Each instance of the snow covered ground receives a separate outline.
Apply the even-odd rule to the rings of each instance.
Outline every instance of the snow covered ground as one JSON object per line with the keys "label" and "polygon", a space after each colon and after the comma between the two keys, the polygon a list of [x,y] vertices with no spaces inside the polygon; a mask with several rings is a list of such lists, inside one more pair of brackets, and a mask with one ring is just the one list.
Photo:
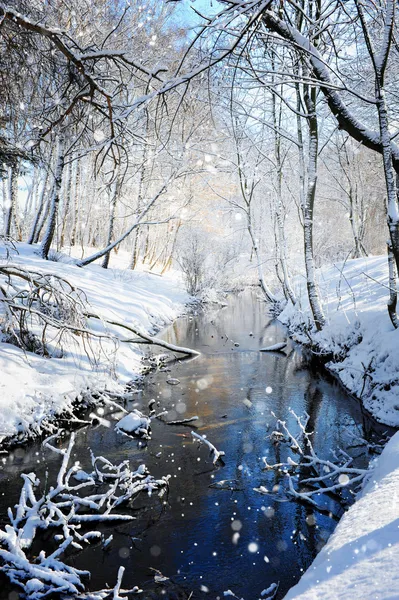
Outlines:
{"label": "snow covered ground", "polygon": [[[335,359],[327,365],[339,378],[348,390],[361,399],[365,407],[380,422],[399,427],[399,330],[394,330],[387,313],[388,281],[386,257],[372,257],[350,261],[320,270],[319,275],[320,292],[327,319],[327,326],[313,337],[323,351],[333,351]],[[298,584],[287,594],[285,600],[354,600],[393,600],[399,597],[399,432],[392,437],[379,458],[370,479],[356,502],[343,517],[332,536]],[[306,296],[306,285],[304,281],[300,288],[300,311],[295,311],[291,305],[279,317],[294,333],[294,338],[307,344],[310,340],[300,332],[300,326],[309,318],[309,308]]]}
{"label": "snow covered ground", "polygon": [[366,485],[360,497],[342,518],[330,539],[297,585],[286,596],[284,600],[398,600],[399,594],[399,431],[391,439],[378,459],[370,481]]}
{"label": "snow covered ground", "polygon": [[[137,344],[120,344],[117,349],[112,343],[103,340],[101,349],[99,341],[93,342],[93,353],[101,359],[94,369],[83,349],[76,344],[69,347],[63,358],[44,358],[35,354],[23,351],[13,345],[0,342],[0,441],[7,437],[38,428],[43,420],[71,407],[76,398],[84,399],[85,391],[116,388],[132,379],[139,372],[142,352]],[[149,333],[169,323],[181,313],[188,298],[177,273],[162,277],[142,272],[134,272],[115,269],[105,270],[96,265],[83,268],[59,262],[44,261],[35,254],[35,247],[24,244],[17,244],[17,253],[13,252],[8,260],[9,264],[19,265],[25,268],[61,276],[86,293],[91,311],[107,319],[121,321],[128,325],[137,326]],[[120,328],[107,325],[106,331],[124,337],[124,332]],[[0,264],[6,264],[6,249],[0,245]],[[104,325],[99,321],[91,323],[91,327],[104,329]],[[5,278],[0,275],[0,284],[4,284]],[[4,309],[0,305],[0,319]]]}
{"label": "snow covered ground", "polygon": [[[379,422],[399,428],[399,331],[393,328],[387,312],[388,284],[387,260],[384,256],[352,260],[319,270],[319,287],[327,322],[322,331],[312,336],[322,351],[333,351],[335,359],[326,366],[337,375],[345,387],[353,394],[362,400],[364,406]],[[299,287],[300,311],[295,310],[289,305],[278,318],[289,327],[298,341],[309,343],[308,337],[299,331],[299,326],[309,318],[309,307],[306,294],[305,280]]]}

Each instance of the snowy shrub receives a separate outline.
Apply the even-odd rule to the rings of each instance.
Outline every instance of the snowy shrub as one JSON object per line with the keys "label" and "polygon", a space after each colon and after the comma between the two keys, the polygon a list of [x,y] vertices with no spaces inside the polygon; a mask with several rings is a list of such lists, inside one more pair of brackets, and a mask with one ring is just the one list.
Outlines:
{"label": "snowy shrub", "polygon": [[62,252],[54,250],[55,249],[50,249],[47,259],[50,261],[59,263],[68,264],[78,264],[78,260],[70,256],[69,256]]}
{"label": "snowy shrub", "polygon": [[181,243],[178,253],[177,263],[182,271],[184,277],[186,288],[189,294],[195,296],[201,296],[205,290],[214,289],[228,289],[230,281],[228,265],[236,257],[234,249],[221,243],[214,239],[210,239],[205,236],[193,231],[190,236]]}

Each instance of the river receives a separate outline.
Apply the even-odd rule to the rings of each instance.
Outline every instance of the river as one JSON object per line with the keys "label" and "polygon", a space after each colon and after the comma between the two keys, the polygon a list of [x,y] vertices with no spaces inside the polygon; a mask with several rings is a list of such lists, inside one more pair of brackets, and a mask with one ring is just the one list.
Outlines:
{"label": "river", "polygon": [[[196,359],[175,362],[168,370],[157,370],[146,377],[143,387],[131,404],[144,412],[150,400],[155,398],[157,411],[168,410],[167,421],[198,416],[197,431],[225,453],[225,464],[214,467],[207,449],[192,441],[189,427],[168,425],[158,420],[153,421],[152,439],[145,443],[117,434],[113,426],[115,414],[101,414],[111,426],[98,425],[78,431],[74,457],[88,467],[88,448],[113,460],[129,459],[134,467],[144,462],[155,476],[171,474],[170,491],[167,501],[141,495],[133,504],[136,520],[131,523],[110,527],[105,531],[113,534],[113,540],[106,552],[99,543],[70,558],[72,565],[92,571],[90,588],[95,589],[114,584],[119,564],[126,566],[123,587],[138,585],[154,591],[152,567],[159,570],[176,584],[173,590],[158,597],[179,597],[180,586],[195,598],[221,598],[228,588],[240,598],[254,600],[273,582],[280,583],[278,599],[296,582],[331,534],[343,509],[332,499],[324,500],[322,513],[293,500],[286,493],[284,473],[263,470],[263,456],[270,462],[279,462],[285,449],[271,442],[269,435],[275,427],[275,415],[294,428],[294,418],[289,409],[299,415],[308,412],[315,450],[323,457],[331,457],[331,449],[339,446],[358,457],[359,448],[353,449],[353,434],[371,437],[380,435],[375,424],[363,414],[359,405],[322,372],[308,366],[298,346],[289,341],[285,353],[261,353],[258,349],[286,339],[286,331],[280,323],[267,315],[266,305],[251,291],[229,296],[227,306],[182,317],[162,333],[165,340],[199,350],[202,354]],[[3,462],[0,472],[0,513],[4,521],[7,508],[18,499],[21,484],[20,473],[35,470],[43,481],[53,479],[59,465],[59,458],[36,443],[13,451]],[[263,485],[271,493],[264,495],[253,490]],[[360,456],[356,462],[365,465],[367,458]],[[175,386],[168,383],[171,378],[180,380]],[[11,588],[3,585],[6,599]],[[153,597],[149,591],[140,597]]]}

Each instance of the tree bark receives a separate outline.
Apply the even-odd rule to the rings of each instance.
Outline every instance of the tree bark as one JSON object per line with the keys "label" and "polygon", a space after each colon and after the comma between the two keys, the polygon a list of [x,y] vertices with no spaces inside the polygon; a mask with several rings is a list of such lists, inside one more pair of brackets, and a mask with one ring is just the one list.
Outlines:
{"label": "tree bark", "polygon": [[[282,191],[283,167],[281,155],[281,138],[278,132],[281,125],[281,104],[279,118],[277,118],[276,103],[276,96],[272,92],[272,108],[274,132],[274,140],[276,164],[277,168],[276,177],[276,197],[277,202],[276,213],[277,235],[276,241],[278,250],[277,251],[282,274],[282,281],[285,297],[290,299],[294,306],[296,303],[296,298],[290,280],[287,263],[287,258],[285,228],[285,210],[283,202]],[[273,69],[274,67],[272,58],[272,60]]]}
{"label": "tree bark", "polygon": [[318,124],[316,112],[316,90],[305,85],[304,90],[304,98],[308,113],[307,121],[309,132],[309,156],[308,169],[307,188],[302,209],[303,213],[304,249],[305,263],[307,282],[308,297],[315,325],[317,330],[321,330],[325,323],[325,319],[320,300],[315,277],[315,272],[313,248],[313,228],[314,206],[316,194],[317,178],[318,148]]}
{"label": "tree bark", "polygon": [[73,173],[72,162],[70,162],[68,167],[68,171],[67,182],[65,188],[65,193],[63,213],[61,225],[60,239],[59,244],[61,250],[64,246],[66,225],[68,217],[71,200],[72,186]]}
{"label": "tree bark", "polygon": [[19,161],[15,161],[11,167],[9,167],[9,175],[8,198],[8,203],[6,203],[5,221],[4,228],[4,235],[9,238],[11,235],[12,222],[14,222],[17,238],[21,240],[21,235],[17,213],[18,197],[18,185],[19,165]]}
{"label": "tree bark", "polygon": [[64,147],[64,140],[62,135],[59,135],[58,142],[57,156],[54,179],[50,201],[50,211],[46,230],[41,247],[40,253],[42,257],[47,260],[49,251],[52,243],[55,231],[59,205],[63,171],[65,162]]}
{"label": "tree bark", "polygon": [[[115,217],[117,202],[119,196],[120,188],[120,183],[118,173],[115,174],[115,179],[113,183],[111,192],[110,209],[109,222],[107,238],[106,246],[108,246],[112,243],[112,239],[114,230],[114,225]],[[103,268],[107,269],[109,264],[111,250],[104,255],[104,258],[102,264]]]}

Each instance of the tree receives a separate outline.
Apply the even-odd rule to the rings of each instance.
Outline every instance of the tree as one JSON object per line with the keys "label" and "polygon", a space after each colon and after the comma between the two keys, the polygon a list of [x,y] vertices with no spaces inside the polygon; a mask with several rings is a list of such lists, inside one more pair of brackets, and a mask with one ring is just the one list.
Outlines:
{"label": "tree", "polygon": [[[377,6],[364,0],[353,0],[343,3],[338,1],[325,5],[319,0],[286,1],[283,5],[275,0],[254,3],[248,0],[222,0],[223,7],[216,16],[208,17],[206,26],[198,32],[198,40],[214,36],[210,59],[207,53],[208,65],[216,64],[234,52],[245,59],[249,57],[251,68],[245,72],[259,82],[272,70],[252,52],[256,45],[276,48],[281,43],[291,50],[292,61],[286,60],[275,73],[281,79],[299,82],[308,88],[306,104],[308,109],[313,142],[312,155],[315,154],[316,123],[313,117],[316,105],[317,88],[324,95],[325,101],[339,128],[345,131],[355,140],[381,154],[383,158],[387,195],[387,218],[390,237],[390,253],[398,271],[399,263],[399,212],[395,177],[399,172],[399,148],[395,142],[396,132],[390,133],[389,124],[393,120],[390,113],[395,109],[395,96],[391,94],[392,107],[388,109],[386,95],[390,93],[389,76],[389,67],[396,59],[396,48],[394,41],[396,2],[390,0],[383,6]],[[367,77],[357,76],[355,89],[351,84],[351,79],[357,68],[364,72],[365,68],[358,60],[357,54],[352,61],[345,48],[367,48],[368,61],[366,68],[373,72],[374,86],[371,96]],[[391,285],[390,315],[393,325],[397,327],[396,308],[396,285]],[[315,179],[308,191],[309,223],[312,218],[311,206],[315,188]],[[229,36],[233,41],[226,52],[226,40]],[[299,55],[303,67],[299,74],[297,68]],[[320,315],[314,319],[322,325],[323,319]],[[195,75],[192,70],[185,78]],[[396,278],[393,271],[391,281]]]}

